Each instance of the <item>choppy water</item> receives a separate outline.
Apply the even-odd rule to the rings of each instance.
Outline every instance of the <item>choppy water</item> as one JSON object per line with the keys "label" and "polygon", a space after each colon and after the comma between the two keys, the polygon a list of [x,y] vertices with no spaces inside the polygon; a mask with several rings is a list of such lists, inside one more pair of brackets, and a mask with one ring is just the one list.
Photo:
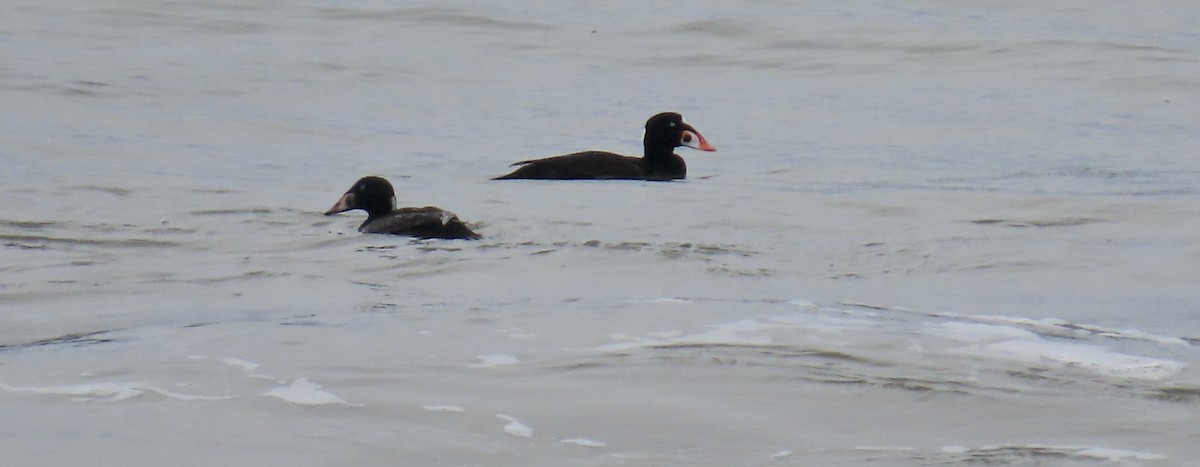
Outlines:
{"label": "choppy water", "polygon": [[[7,465],[958,465],[1191,465],[1200,428],[1200,158],[1200,10],[1190,2],[785,2],[602,3],[178,2],[19,3],[0,18],[0,158],[0,449]],[[593,148],[635,153],[643,119],[664,109],[681,111],[720,151],[681,151],[691,171],[685,182],[491,182],[515,160]],[[388,176],[404,205],[439,205],[470,221],[486,238],[476,243],[357,235],[361,214],[320,216],[357,177]]]}

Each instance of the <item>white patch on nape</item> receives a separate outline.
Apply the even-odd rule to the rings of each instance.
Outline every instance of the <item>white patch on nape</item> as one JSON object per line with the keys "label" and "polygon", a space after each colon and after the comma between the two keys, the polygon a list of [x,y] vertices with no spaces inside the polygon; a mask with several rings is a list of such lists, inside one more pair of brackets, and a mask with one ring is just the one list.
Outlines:
{"label": "white patch on nape", "polygon": [[440,216],[440,220],[443,225],[446,225],[457,217],[454,213],[447,211],[441,211]]}
{"label": "white patch on nape", "polygon": [[396,198],[393,194],[390,201],[391,205],[391,208],[393,211],[397,209],[398,203]]}

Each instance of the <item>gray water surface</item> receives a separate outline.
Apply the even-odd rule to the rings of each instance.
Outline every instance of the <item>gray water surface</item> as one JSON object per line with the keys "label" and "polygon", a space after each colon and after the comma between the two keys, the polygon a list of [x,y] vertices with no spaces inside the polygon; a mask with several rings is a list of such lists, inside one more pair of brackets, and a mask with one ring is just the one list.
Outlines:
{"label": "gray water surface", "polygon": [[[1200,236],[1200,10],[1191,2],[713,2],[494,2],[17,2],[0,19],[0,159],[0,449],[7,465],[1122,465],[1191,465],[1200,433]],[[644,119],[667,109],[680,112],[719,149],[714,154],[682,149],[690,179],[671,183],[490,181],[515,161],[588,149],[637,154]],[[486,237],[480,241],[424,241],[356,233],[363,214],[320,215],[358,176],[387,176],[404,206],[436,205],[454,211]]]}

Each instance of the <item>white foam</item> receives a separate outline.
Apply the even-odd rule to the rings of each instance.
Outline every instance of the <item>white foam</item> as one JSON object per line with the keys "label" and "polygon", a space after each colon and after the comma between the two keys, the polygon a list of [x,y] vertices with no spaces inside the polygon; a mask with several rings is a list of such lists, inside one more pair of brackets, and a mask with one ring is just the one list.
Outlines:
{"label": "white foam", "polygon": [[428,405],[426,406],[422,406],[423,410],[434,412],[447,412],[460,413],[465,411],[462,407],[453,405]]}
{"label": "white foam", "polygon": [[563,443],[571,444],[584,447],[593,448],[602,448],[607,447],[607,444],[602,442],[588,439],[580,438],[571,438],[569,439],[563,439],[559,441]]}
{"label": "white foam", "polygon": [[521,340],[530,339],[534,339],[540,337],[536,334],[522,332],[520,329],[514,328],[512,329],[501,329],[497,330],[497,334],[507,336],[511,338]]}
{"label": "white foam", "polygon": [[766,346],[770,345],[774,342],[768,334],[754,334],[742,331],[738,331],[725,329],[715,329],[715,330],[672,339],[671,345],[703,345],[707,344],[724,345],[753,346]]}
{"label": "white foam", "polygon": [[1168,458],[1163,455],[1116,449],[1097,447],[1081,447],[1077,453],[1078,455],[1119,462],[1127,459],[1140,460],[1164,460]]}
{"label": "white foam", "polygon": [[966,454],[975,451],[993,451],[1003,449],[1023,449],[1045,451],[1052,451],[1078,457],[1084,457],[1098,460],[1122,463],[1132,460],[1144,461],[1153,460],[1165,460],[1169,457],[1157,454],[1118,449],[1088,446],[1060,445],[1034,445],[1020,446],[985,446],[975,449],[962,446],[945,446],[941,448],[942,452],[953,454]]}
{"label": "white foam", "polygon": [[504,431],[516,437],[532,437],[534,431],[530,427],[522,423],[514,417],[504,414],[497,414],[497,418],[499,418],[510,422],[504,426]]}
{"label": "white foam", "polygon": [[786,302],[791,305],[803,308],[817,308],[818,304],[810,300],[802,299],[794,299]]}
{"label": "white foam", "polygon": [[631,337],[630,339],[635,339],[635,342],[628,342],[607,344],[595,347],[594,350],[602,352],[617,352],[647,347],[651,347],[655,345],[653,342],[647,339],[640,339]]}
{"label": "white foam", "polygon": [[676,304],[689,303],[693,300],[683,297],[650,297],[638,296],[627,300],[629,303],[646,304],[664,304],[671,303]]}
{"label": "white foam", "polygon": [[481,360],[481,363],[469,365],[469,368],[491,368],[500,366],[513,365],[519,363],[519,360],[516,356],[504,354],[491,354],[487,355],[481,355],[477,357]]}
{"label": "white foam", "polygon": [[232,357],[227,357],[223,360],[226,364],[240,368],[245,371],[252,371],[258,368],[259,364],[238,358]]}
{"label": "white foam", "polygon": [[251,374],[247,375],[248,378],[259,379],[270,381],[280,385],[287,384],[286,380],[282,380],[269,375],[257,374]]}
{"label": "white foam", "polygon": [[309,382],[306,378],[301,378],[294,381],[291,385],[279,387],[262,393],[263,396],[274,397],[282,399],[293,404],[309,406],[337,404],[346,405],[353,405],[329,392],[321,390],[321,385]]}
{"label": "white foam", "polygon": [[1044,318],[1038,319],[998,315],[964,315],[952,313],[942,313],[943,316],[979,322],[1018,326],[1030,329],[1039,334],[1051,336],[1067,336],[1084,337],[1088,335],[1097,335],[1111,338],[1141,340],[1167,345],[1192,346],[1187,340],[1177,337],[1159,335],[1131,329],[1121,330],[1099,326],[1079,324],[1056,318]]}
{"label": "white foam", "polygon": [[[1193,345],[1183,338],[1158,335],[1137,330],[1125,330],[1117,332],[1117,335],[1121,337],[1151,341],[1161,344],[1190,347]],[[1110,332],[1105,335],[1112,335]]]}
{"label": "white foam", "polygon": [[882,452],[891,451],[915,451],[915,448],[911,447],[901,446],[857,446],[853,448],[858,451],[878,451]]}
{"label": "white foam", "polygon": [[855,312],[837,309],[832,309],[840,315],[847,315],[852,317],[814,315],[809,313],[792,313],[762,317],[760,320],[775,327],[789,329],[800,328],[810,330],[834,333],[854,329],[879,328],[879,321],[873,313]]}
{"label": "white foam", "polygon": [[944,322],[937,325],[933,328],[931,334],[946,338],[968,342],[992,342],[1012,339],[1031,340],[1037,339],[1038,335],[1032,332],[1015,327],[989,324],[954,322]]}
{"label": "white foam", "polygon": [[794,455],[794,451],[785,449],[777,452],[768,457],[775,458],[783,458],[788,457]]}
{"label": "white foam", "polygon": [[1051,342],[1042,340],[1032,341],[1021,341],[1013,340],[984,345],[978,349],[980,353],[1031,363],[1042,363],[1053,362],[1064,366],[1085,369],[1098,373],[1116,377],[1150,380],[1160,380],[1176,374],[1184,368],[1185,364],[1175,361],[1129,355],[1111,351],[1095,345]]}
{"label": "white foam", "polygon": [[597,346],[595,350],[606,352],[621,351],[639,348],[680,346],[691,345],[726,345],[749,346],[766,346],[772,344],[772,338],[763,331],[786,326],[776,323],[766,322],[756,319],[747,319],[711,326],[711,330],[687,335],[678,331],[649,332],[643,337],[629,335],[624,333],[614,334],[613,338],[627,341]]}
{"label": "white foam", "polygon": [[1176,361],[1131,355],[1115,352],[1098,345],[1075,342],[1060,342],[1044,338],[1037,333],[1016,327],[1003,325],[955,322],[947,322],[934,325],[929,332],[944,338],[970,343],[967,347],[960,349],[956,352],[992,358],[998,358],[1034,364],[1056,364],[1065,367],[1078,368],[1113,377],[1152,380],[1160,380],[1176,374],[1184,368],[1185,364]]}
{"label": "white foam", "polygon": [[73,396],[71,400],[83,402],[101,399],[105,402],[112,402],[125,400],[140,396],[148,392],[171,398],[186,401],[209,400],[221,400],[232,399],[232,396],[204,396],[183,394],[138,382],[104,382],[84,384],[43,387],[19,387],[0,383],[0,389],[12,393],[26,393],[52,395]]}

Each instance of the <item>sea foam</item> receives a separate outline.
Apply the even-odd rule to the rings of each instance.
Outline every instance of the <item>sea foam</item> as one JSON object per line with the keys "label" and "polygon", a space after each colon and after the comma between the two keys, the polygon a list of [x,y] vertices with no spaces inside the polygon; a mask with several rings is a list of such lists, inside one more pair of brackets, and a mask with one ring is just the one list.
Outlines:
{"label": "sea foam", "polygon": [[322,386],[311,382],[304,378],[299,378],[290,385],[275,388],[262,393],[262,396],[275,397],[294,404],[308,406],[338,404],[345,405],[354,405],[331,393],[322,390]]}
{"label": "sea foam", "polygon": [[234,396],[206,396],[183,394],[138,382],[100,382],[83,384],[43,387],[20,387],[0,383],[0,390],[13,393],[25,393],[51,395],[72,396],[72,400],[83,402],[93,401],[112,402],[125,400],[140,396],[148,392],[171,398],[185,401],[220,400],[232,399]]}

